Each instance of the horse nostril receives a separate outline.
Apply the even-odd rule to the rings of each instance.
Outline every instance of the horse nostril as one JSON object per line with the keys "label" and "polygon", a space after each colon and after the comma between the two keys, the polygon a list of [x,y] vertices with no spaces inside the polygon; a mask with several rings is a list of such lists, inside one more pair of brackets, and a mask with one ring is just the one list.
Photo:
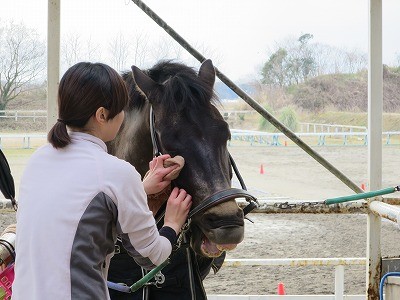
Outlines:
{"label": "horse nostril", "polygon": [[203,222],[206,224],[211,224],[209,225],[216,223],[220,218],[221,217],[213,213],[205,213],[202,218]]}
{"label": "horse nostril", "polygon": [[243,226],[244,224],[244,216],[242,211],[241,209],[235,214],[234,214],[223,216],[217,214],[211,213],[206,213],[202,216],[201,220],[201,224],[202,222],[204,228],[213,229],[223,227],[228,227],[232,226],[234,227],[239,226]]}

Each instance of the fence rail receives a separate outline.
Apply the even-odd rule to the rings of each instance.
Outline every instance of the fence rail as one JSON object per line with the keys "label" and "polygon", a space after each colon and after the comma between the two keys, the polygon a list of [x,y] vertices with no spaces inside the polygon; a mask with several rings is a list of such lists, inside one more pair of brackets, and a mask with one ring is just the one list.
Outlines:
{"label": "fence rail", "polygon": [[256,266],[284,266],[289,267],[326,266],[335,266],[335,291],[334,295],[272,295],[208,295],[208,299],[213,300],[220,300],[224,299],[237,300],[261,300],[274,299],[297,300],[303,300],[307,299],[314,300],[338,300],[336,299],[358,300],[365,299],[365,295],[344,295],[344,282],[345,266],[351,266],[355,265],[364,266],[366,265],[366,258],[287,258],[285,259],[226,259],[223,265],[225,267]]}
{"label": "fence rail", "polygon": [[4,140],[8,140],[7,146],[13,145],[11,146],[15,148],[15,145],[21,145],[20,149],[21,148],[26,149],[32,148],[32,140],[38,140],[38,144],[44,144],[46,139],[47,135],[46,133],[31,133],[23,134],[25,133],[17,134],[0,133],[0,148],[1,150],[4,146]]}
{"label": "fence rail", "polygon": [[[270,133],[266,132],[232,129],[231,132],[231,139],[230,144],[236,141],[242,141],[250,143],[251,146],[255,145],[270,146],[287,146],[287,141],[282,139],[286,136],[282,133]],[[352,145],[351,141],[352,137],[357,139],[358,144],[363,145],[367,145],[368,141],[366,132],[337,132],[333,133],[296,133],[296,136],[312,138],[316,139],[317,146],[322,146],[329,145],[328,139],[336,141],[335,145]],[[15,147],[15,140],[22,139],[22,148],[31,148],[31,139],[41,139],[46,138],[46,133],[28,133],[24,134],[0,133],[0,148],[4,147],[3,141],[8,140],[14,140],[13,144]],[[383,132],[382,135],[383,143],[387,145],[400,145],[400,131],[391,131],[389,132]],[[338,139],[342,142],[337,143]]]}
{"label": "fence rail", "polygon": [[300,128],[300,132],[312,132],[317,133],[322,132],[320,133],[328,132],[326,133],[333,132],[345,132],[362,131],[366,131],[368,127],[364,126],[343,125],[337,124],[333,124],[313,123],[301,122],[300,124],[299,122]]}
{"label": "fence rail", "polygon": [[[236,129],[231,129],[231,133],[232,141],[244,141],[249,142],[251,146],[257,144],[261,145],[278,146],[287,145],[286,141],[281,140],[286,137],[283,133],[272,133],[268,132],[244,130]],[[357,139],[359,144],[363,145],[367,145],[368,141],[368,132],[322,132],[316,133],[310,132],[306,133],[300,132],[295,134],[300,137],[316,138],[318,146],[323,146],[328,144],[327,141],[328,138],[337,139],[341,139],[341,145],[349,145],[350,138],[353,138]],[[382,132],[382,137],[386,145],[392,144],[393,137],[400,138],[400,131],[389,131],[385,132]]]}
{"label": "fence rail", "polygon": [[33,118],[34,123],[36,119],[41,118],[46,119],[47,117],[47,110],[25,110],[27,111],[19,110],[0,110],[0,119],[14,119],[16,122],[19,119]]}

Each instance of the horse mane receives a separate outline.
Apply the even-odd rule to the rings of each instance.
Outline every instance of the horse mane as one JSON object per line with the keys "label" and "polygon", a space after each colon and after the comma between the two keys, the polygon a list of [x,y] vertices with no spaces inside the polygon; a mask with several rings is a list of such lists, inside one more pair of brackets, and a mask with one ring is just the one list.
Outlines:
{"label": "horse mane", "polygon": [[[154,100],[163,103],[163,111],[168,114],[179,113],[183,111],[193,120],[197,119],[196,116],[199,111],[210,110],[210,106],[219,102],[212,86],[207,85],[204,81],[199,78],[197,72],[192,68],[180,63],[169,60],[164,60],[159,62],[151,68],[146,70],[141,70],[157,83],[163,84],[162,94],[152,94]],[[141,93],[134,83],[131,72],[125,72],[122,75],[127,85],[130,99],[129,106],[130,110],[134,109],[139,110],[143,108],[147,98]]]}

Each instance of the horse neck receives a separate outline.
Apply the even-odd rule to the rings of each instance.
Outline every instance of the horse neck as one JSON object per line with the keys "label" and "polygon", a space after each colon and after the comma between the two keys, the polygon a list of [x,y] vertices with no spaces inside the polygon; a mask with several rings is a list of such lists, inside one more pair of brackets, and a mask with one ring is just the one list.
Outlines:
{"label": "horse neck", "polygon": [[148,169],[148,164],[152,157],[152,145],[150,131],[148,121],[149,108],[145,107],[140,111],[133,110],[125,113],[125,119],[120,131],[115,139],[111,148],[112,150],[112,154],[127,161],[135,167],[142,177],[144,176]]}
{"label": "horse neck", "polygon": [[[149,167],[149,163],[153,156],[153,147],[152,143],[149,122],[149,106],[146,106],[140,111],[133,110],[125,113],[125,119],[120,131],[112,144],[109,145],[110,153],[118,157],[127,161],[134,166],[141,176],[143,178]],[[169,187],[156,195],[150,195],[148,198],[148,204],[150,209],[153,213],[154,216],[158,210],[167,199],[171,191]]]}

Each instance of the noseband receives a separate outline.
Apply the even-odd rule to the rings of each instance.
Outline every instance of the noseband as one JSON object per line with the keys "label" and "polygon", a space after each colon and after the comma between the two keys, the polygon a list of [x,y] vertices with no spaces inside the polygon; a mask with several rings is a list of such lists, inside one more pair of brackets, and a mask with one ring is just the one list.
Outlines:
{"label": "noseband", "polygon": [[[230,163],[241,185],[242,189],[236,188],[231,188],[224,190],[218,192],[206,198],[198,205],[192,208],[189,213],[188,218],[190,219],[196,215],[212,207],[224,202],[237,198],[245,198],[247,202],[249,202],[247,206],[242,209],[245,216],[254,209],[258,207],[258,202],[256,198],[248,192],[246,186],[242,177],[239,171],[235,162],[229,152],[229,157]],[[155,157],[161,155],[158,138],[155,129],[155,116],[151,105],[150,108],[150,129],[153,148],[153,154]]]}

